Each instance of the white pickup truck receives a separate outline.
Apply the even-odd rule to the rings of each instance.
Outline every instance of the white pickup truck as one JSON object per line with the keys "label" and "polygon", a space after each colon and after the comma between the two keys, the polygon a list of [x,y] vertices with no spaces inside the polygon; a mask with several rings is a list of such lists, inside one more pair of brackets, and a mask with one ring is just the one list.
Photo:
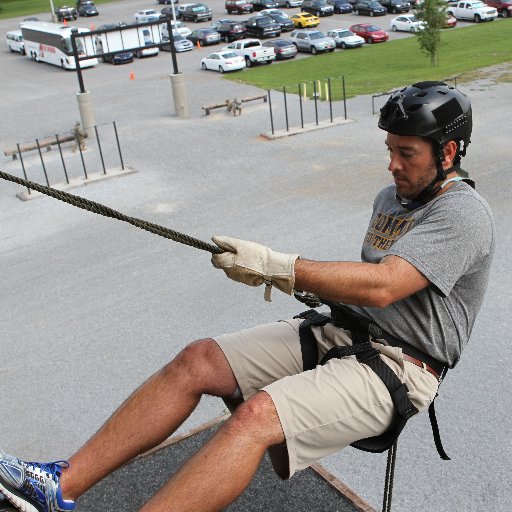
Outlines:
{"label": "white pickup truck", "polygon": [[484,21],[491,21],[498,17],[497,9],[487,5],[481,1],[471,0],[462,1],[450,3],[447,9],[447,13],[452,15],[459,20],[471,20],[477,23]]}
{"label": "white pickup truck", "polygon": [[271,64],[276,58],[274,50],[272,47],[264,47],[258,39],[241,39],[233,42],[222,49],[225,50],[230,50],[239,55],[245,58],[246,66],[249,67],[256,63],[262,63]]}

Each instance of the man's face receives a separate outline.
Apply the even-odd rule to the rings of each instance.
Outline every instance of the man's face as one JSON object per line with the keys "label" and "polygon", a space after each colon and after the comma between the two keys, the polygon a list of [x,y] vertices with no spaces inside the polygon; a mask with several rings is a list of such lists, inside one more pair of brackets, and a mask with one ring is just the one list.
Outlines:
{"label": "man's face", "polygon": [[387,133],[386,143],[390,156],[390,161],[388,170],[392,173],[398,194],[402,198],[410,200],[415,198],[435,177],[437,173],[433,152],[432,145],[420,137],[416,136],[401,136]]}

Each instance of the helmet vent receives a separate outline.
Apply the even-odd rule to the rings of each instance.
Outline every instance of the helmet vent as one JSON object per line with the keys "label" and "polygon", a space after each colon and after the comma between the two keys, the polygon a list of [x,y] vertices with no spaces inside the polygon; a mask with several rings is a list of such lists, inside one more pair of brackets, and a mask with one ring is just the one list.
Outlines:
{"label": "helmet vent", "polygon": [[422,92],[416,93],[414,93],[414,96],[417,97],[423,97],[427,95],[427,92],[423,91]]}
{"label": "helmet vent", "polygon": [[422,106],[422,104],[414,104],[407,108],[407,112],[409,113],[413,113],[419,110]]}

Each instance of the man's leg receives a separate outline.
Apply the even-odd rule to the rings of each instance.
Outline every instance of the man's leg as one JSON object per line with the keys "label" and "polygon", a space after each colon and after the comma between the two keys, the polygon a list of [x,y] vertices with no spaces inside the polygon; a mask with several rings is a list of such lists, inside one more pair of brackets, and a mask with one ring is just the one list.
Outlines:
{"label": "man's leg", "polygon": [[227,360],[215,342],[211,339],[197,341],[186,347],[177,357],[149,379],[130,396],[103,426],[70,460],[70,467],[63,470],[60,482],[64,498],[74,500],[107,475],[137,455],[159,444],[172,434],[191,413],[197,405],[203,393],[218,396],[230,396],[236,391],[237,384]]}
{"label": "man's leg", "polygon": [[262,391],[258,393],[238,407],[231,418],[225,424],[170,480],[143,508],[141,512],[209,512],[222,510],[240,496],[249,484],[258,468],[266,449],[270,446],[283,443],[285,439],[277,413],[271,398],[267,393]]}

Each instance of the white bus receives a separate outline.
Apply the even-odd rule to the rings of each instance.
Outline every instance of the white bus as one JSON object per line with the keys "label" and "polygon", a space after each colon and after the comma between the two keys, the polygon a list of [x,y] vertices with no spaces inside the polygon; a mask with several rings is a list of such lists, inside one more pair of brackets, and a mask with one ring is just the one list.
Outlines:
{"label": "white bus", "polygon": [[[46,22],[32,21],[20,23],[20,28],[23,35],[26,55],[36,61],[49,63],[67,69],[76,69],[71,42],[71,29],[74,28],[65,24],[58,24]],[[93,56],[95,52],[89,37],[79,37],[75,39],[76,43],[78,56],[83,58],[87,55]],[[79,62],[81,68],[94,66],[99,62],[95,56]],[[91,32],[86,28],[78,28],[79,34]]]}

